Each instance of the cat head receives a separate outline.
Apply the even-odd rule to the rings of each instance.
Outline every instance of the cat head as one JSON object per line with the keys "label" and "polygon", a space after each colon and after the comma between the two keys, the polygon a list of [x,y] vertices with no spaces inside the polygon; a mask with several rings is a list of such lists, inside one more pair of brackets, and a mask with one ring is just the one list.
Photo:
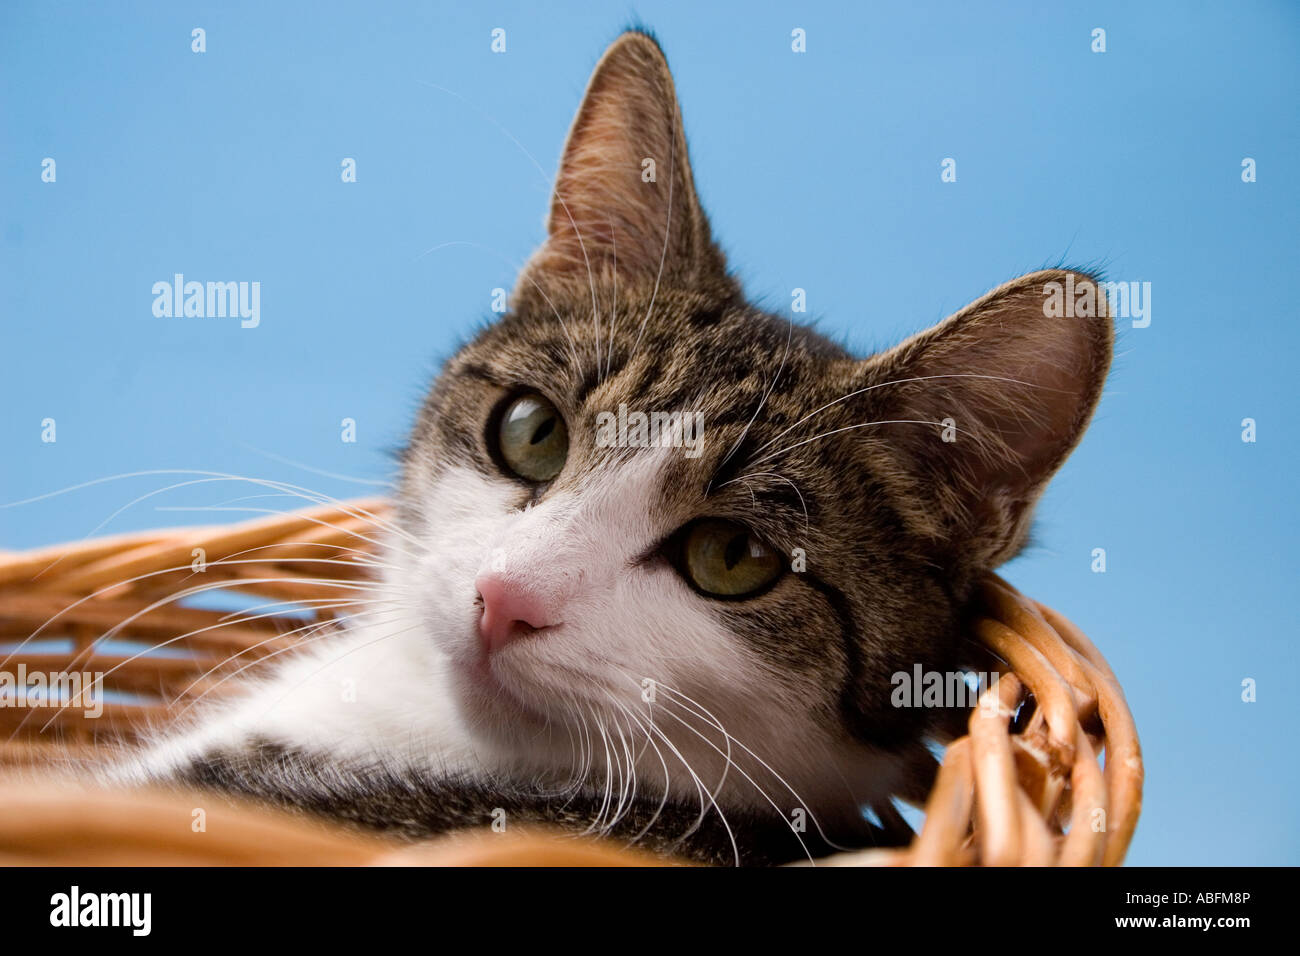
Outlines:
{"label": "cat head", "polygon": [[[658,45],[640,32],[616,41],[597,65],[563,151],[544,243],[522,271],[507,314],[452,357],[427,397],[405,457],[398,515],[408,541],[422,542],[396,581],[450,666],[460,712],[483,755],[525,773],[606,773],[694,797],[700,787],[735,805],[803,807],[829,817],[917,784],[936,713],[891,703],[892,674],[957,668],[963,661],[962,618],[976,579],[1021,548],[1038,494],[1078,441],[1098,400],[1111,354],[1111,326],[1093,277],[1056,269],[1015,279],[889,352],[858,359],[813,331],[749,304],[727,270],[695,191],[673,81]],[[1051,318],[1043,306],[1050,282],[1092,287],[1100,318]]]}

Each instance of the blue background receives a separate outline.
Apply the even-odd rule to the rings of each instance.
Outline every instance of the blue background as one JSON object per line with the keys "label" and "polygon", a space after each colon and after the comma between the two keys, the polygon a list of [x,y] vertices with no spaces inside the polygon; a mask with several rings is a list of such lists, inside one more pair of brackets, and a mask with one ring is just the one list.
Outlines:
{"label": "blue background", "polygon": [[[968,4],[636,4],[66,4],[0,4],[0,409],[0,504],[140,469],[198,469],[293,481],[342,498],[375,489],[336,476],[383,482],[430,375],[490,311],[490,298],[537,243],[559,149],[591,67],[618,30],[638,19],[658,32],[677,77],[700,193],[749,293],[780,310],[800,286],[824,329],[866,352],[933,323],[1002,280],[1056,261],[1103,265],[1111,278],[1152,283],[1151,327],[1122,326],[1118,358],[1094,426],[1039,508],[1038,545],[1004,572],[1019,587],[1071,615],[1107,654],[1125,685],[1144,740],[1149,783],[1130,863],[1299,863],[1297,716],[1296,297],[1300,8],[1292,3],[1002,4],[992,13]],[[0,547],[19,548],[82,537],[131,498],[181,478],[130,478],[0,510]],[[155,319],[151,286],[178,271],[193,279],[261,281],[262,326],[245,331],[236,319]],[[216,505],[259,489],[199,484],[141,504],[113,519],[103,531],[232,518],[154,507]],[[507,29],[507,54],[489,52],[491,28]],[[807,30],[807,54],[790,52],[791,28]],[[340,182],[342,158],[357,159],[358,183]],[[957,159],[958,182],[940,183],[942,158]],[[207,29],[207,53],[191,53],[191,28]],[[358,443],[340,442],[342,418],[357,420]],[[1241,182],[1241,159],[1258,161],[1258,183]],[[1108,52],[1091,53],[1091,30],[1107,29]],[[1240,440],[1244,417],[1258,420],[1258,443]],[[40,442],[43,418],[57,419],[57,443]],[[1107,573],[1090,572],[1094,547],[1107,549]],[[42,158],[57,160],[57,183],[40,181]],[[1240,701],[1243,678],[1258,681],[1258,702]]]}

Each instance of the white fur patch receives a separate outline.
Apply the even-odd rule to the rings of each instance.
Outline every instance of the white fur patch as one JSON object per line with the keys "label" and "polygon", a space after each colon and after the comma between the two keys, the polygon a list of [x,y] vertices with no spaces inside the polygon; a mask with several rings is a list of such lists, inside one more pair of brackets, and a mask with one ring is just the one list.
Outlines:
{"label": "white fur patch", "polygon": [[[428,769],[513,773],[568,783],[588,772],[612,777],[613,801],[634,787],[701,801],[826,813],[884,794],[894,783],[887,766],[830,726],[809,695],[789,689],[745,641],[725,629],[706,598],[692,591],[665,562],[636,560],[677,528],[658,525],[651,503],[658,500],[661,466],[674,449],[654,448],[585,479],[581,493],[554,494],[533,507],[518,509],[519,485],[463,466],[447,466],[429,480],[416,507],[425,524],[392,538],[382,560],[392,569],[374,595],[381,603],[285,666],[237,702],[210,710],[188,733],[158,742],[137,771],[164,773],[191,755],[213,746],[237,746],[252,734],[349,759],[374,760]],[[559,625],[485,655],[477,634],[476,576],[489,568],[549,594],[563,609]]]}

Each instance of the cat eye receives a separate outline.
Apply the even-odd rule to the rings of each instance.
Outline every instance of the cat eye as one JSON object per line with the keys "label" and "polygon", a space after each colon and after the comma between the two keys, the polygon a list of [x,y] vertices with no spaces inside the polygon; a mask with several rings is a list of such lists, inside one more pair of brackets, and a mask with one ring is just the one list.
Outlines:
{"label": "cat eye", "polygon": [[507,405],[500,417],[496,430],[497,449],[504,464],[519,477],[532,482],[550,481],[559,474],[565,463],[568,447],[567,429],[562,416],[554,404],[538,393],[527,393],[516,398]]}
{"label": "cat eye", "polygon": [[709,596],[735,599],[755,596],[775,582],[784,569],[781,557],[759,539],[747,528],[735,522],[719,519],[704,519],[687,528],[681,541],[680,570],[692,585]]}

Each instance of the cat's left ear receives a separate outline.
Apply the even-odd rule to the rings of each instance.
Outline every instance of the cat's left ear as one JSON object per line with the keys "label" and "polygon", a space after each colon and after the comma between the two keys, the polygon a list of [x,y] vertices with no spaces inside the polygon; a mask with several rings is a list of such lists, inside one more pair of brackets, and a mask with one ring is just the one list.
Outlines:
{"label": "cat's left ear", "polygon": [[681,117],[668,64],[658,44],[647,34],[628,31],[611,45],[594,70],[564,149],[547,222],[548,238],[525,268],[525,275],[537,279],[550,275],[570,276],[586,284],[590,275],[598,280],[615,278],[621,286],[654,285],[692,289],[725,280],[725,261],[711,240],[709,224],[696,196]]}
{"label": "cat's left ear", "polygon": [[975,570],[991,569],[1014,555],[1023,543],[1037,497],[1082,436],[1098,402],[1111,359],[1113,331],[1104,284],[1089,274],[1066,270],[1047,270],[1023,276],[997,289],[937,325],[885,353],[860,363],[854,371],[855,384],[861,391],[855,411],[882,425],[862,429],[862,440],[874,446],[875,470],[890,489],[909,525],[934,541],[953,563]]}

